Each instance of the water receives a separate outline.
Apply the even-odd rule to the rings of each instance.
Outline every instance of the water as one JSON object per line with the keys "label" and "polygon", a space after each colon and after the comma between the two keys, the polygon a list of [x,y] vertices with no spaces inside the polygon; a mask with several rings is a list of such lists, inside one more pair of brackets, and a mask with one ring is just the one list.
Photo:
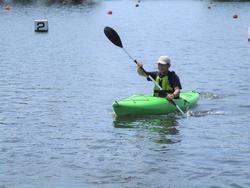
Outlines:
{"label": "water", "polygon": [[[250,3],[215,2],[211,5],[206,1],[141,1],[139,8],[135,7],[136,1],[102,1],[82,6],[47,6],[31,5],[26,6],[12,5],[11,11],[0,10],[0,96],[0,188],[19,187],[172,187],[250,187],[250,151],[249,140],[250,136],[249,119],[250,100],[249,93],[249,79],[250,45],[247,39],[247,30],[250,18]],[[179,114],[147,117],[115,119],[111,105],[114,100],[119,100],[134,94],[148,94],[152,92],[153,85],[137,75],[135,66],[122,50],[111,44],[102,33],[105,26],[111,26],[117,30],[126,49],[136,58],[143,63],[146,70],[156,70],[155,62],[161,54],[172,56],[172,67],[181,79],[183,90],[198,90],[202,95],[196,107],[188,111],[186,119]],[[49,33],[34,33],[34,19],[45,19],[49,20]],[[113,15],[107,15],[107,10],[113,10]],[[238,13],[239,19],[231,18]]]}

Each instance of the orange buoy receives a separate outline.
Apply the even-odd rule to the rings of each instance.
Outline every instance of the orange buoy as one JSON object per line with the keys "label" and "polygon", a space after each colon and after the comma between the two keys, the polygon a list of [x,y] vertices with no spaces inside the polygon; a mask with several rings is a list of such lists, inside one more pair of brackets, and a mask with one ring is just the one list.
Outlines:
{"label": "orange buoy", "polygon": [[5,10],[10,10],[11,8],[8,4],[5,8]]}
{"label": "orange buoy", "polygon": [[234,15],[233,18],[236,19],[238,18],[238,15]]}
{"label": "orange buoy", "polygon": [[110,9],[107,13],[108,15],[112,15],[112,11]]}

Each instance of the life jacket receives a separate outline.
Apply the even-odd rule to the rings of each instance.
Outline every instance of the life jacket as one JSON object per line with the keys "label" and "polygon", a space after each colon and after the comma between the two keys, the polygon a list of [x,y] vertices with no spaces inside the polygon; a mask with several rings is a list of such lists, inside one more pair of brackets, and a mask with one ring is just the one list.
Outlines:
{"label": "life jacket", "polygon": [[157,86],[156,84],[154,87],[154,96],[161,97],[166,97],[168,93],[173,93],[173,89],[171,85],[170,84],[168,76],[166,75],[162,77],[161,78],[159,74],[158,74],[155,81],[162,87],[162,90],[160,90]]}

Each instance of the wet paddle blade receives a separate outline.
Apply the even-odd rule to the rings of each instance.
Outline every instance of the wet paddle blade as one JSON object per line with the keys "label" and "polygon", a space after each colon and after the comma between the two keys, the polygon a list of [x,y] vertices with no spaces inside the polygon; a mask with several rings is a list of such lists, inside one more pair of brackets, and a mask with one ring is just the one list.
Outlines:
{"label": "wet paddle blade", "polygon": [[104,32],[107,38],[115,45],[119,47],[123,48],[123,46],[120,38],[118,34],[113,28],[109,27],[105,27],[104,30]]}

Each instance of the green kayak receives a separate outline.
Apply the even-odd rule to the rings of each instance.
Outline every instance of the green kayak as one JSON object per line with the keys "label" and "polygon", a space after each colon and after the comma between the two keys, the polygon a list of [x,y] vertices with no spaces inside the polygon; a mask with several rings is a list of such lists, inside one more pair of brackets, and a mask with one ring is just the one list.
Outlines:
{"label": "green kayak", "polygon": [[[149,115],[162,115],[177,111],[177,108],[166,99],[164,98],[156,97],[148,95],[134,95],[124,100],[119,101],[115,101],[112,105],[113,109],[115,113],[118,117],[122,116],[126,116]],[[200,93],[193,91],[189,91],[187,92],[181,92],[180,95],[179,99],[174,99],[174,101],[182,110],[186,110],[190,108],[196,104],[199,98]]]}

